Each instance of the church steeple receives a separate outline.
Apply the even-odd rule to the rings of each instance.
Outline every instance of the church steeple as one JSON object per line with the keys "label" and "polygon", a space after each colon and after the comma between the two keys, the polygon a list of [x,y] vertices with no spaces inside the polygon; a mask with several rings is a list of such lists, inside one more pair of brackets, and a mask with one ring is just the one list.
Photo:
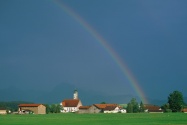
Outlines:
{"label": "church steeple", "polygon": [[78,99],[78,91],[76,90],[74,90],[73,99]]}

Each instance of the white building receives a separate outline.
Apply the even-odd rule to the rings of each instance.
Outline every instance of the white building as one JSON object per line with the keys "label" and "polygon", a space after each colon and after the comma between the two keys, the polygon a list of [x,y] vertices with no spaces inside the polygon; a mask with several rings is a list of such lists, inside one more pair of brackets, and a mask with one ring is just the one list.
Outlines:
{"label": "white building", "polygon": [[123,113],[127,113],[126,109],[121,109],[120,112]]}
{"label": "white building", "polygon": [[79,91],[75,90],[73,95],[73,99],[67,99],[63,100],[61,104],[63,108],[64,109],[60,112],[65,112],[63,113],[68,112],[77,112],[78,111],[80,106],[82,106],[82,103],[80,99],[78,99],[78,92]]}
{"label": "white building", "polygon": [[7,112],[5,108],[0,108],[0,114],[7,114]]}
{"label": "white building", "polygon": [[120,112],[120,108],[117,106],[106,106],[104,109],[104,113],[119,113]]}

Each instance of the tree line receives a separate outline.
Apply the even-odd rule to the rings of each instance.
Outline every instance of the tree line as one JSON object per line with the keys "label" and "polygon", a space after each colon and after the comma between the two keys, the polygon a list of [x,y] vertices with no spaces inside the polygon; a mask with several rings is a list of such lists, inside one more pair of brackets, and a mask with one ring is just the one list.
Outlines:
{"label": "tree line", "polygon": [[60,113],[63,108],[62,107],[60,104],[50,104],[52,105],[45,104],[46,108],[46,114],[53,113]]}
{"label": "tree line", "polygon": [[[182,112],[182,109],[186,107],[187,107],[184,101],[183,94],[181,92],[177,91],[173,91],[173,92],[169,94],[167,103],[161,106],[161,109],[165,112]],[[139,105],[135,98],[132,98],[130,102],[127,104],[127,108],[126,109],[128,113],[135,113],[144,112],[145,110],[145,108],[143,102],[142,103],[141,101]]]}
{"label": "tree line", "polygon": [[10,110],[11,112],[15,112],[18,111],[18,105],[21,104],[35,104],[33,102],[19,101],[13,101],[9,102],[0,102],[0,108],[5,108],[3,109]]}
{"label": "tree line", "polygon": [[[9,102],[0,102],[0,108],[6,109],[7,111],[16,112],[18,111],[18,105],[21,104],[35,104],[33,102],[19,101],[13,101]],[[61,105],[57,104],[53,104],[49,105],[50,104],[44,104],[46,107],[46,111],[47,115],[49,113],[60,113],[60,109],[61,111],[62,109]]]}

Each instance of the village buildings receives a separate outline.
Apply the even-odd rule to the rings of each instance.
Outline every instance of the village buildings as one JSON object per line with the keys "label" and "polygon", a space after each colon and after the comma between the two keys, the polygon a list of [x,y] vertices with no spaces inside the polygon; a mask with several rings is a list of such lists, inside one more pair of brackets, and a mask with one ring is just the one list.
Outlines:
{"label": "village buildings", "polygon": [[117,113],[121,112],[121,109],[122,111],[122,113],[126,113],[126,110],[120,108],[122,107],[118,106],[120,105],[115,104],[94,104],[90,106],[83,106],[79,107],[79,112],[77,113]]}
{"label": "village buildings", "polygon": [[21,114],[28,114],[32,112],[32,113],[37,114],[46,114],[46,107],[42,104],[21,104],[17,107],[20,107],[18,109],[18,113]]}
{"label": "village buildings", "polygon": [[[65,99],[59,104],[63,107],[62,108],[61,112],[64,113],[76,112],[77,113],[127,113],[126,108],[127,108],[127,104],[93,104],[89,106],[83,106],[81,101],[78,97],[78,92],[76,89],[73,94],[73,98],[71,99]],[[18,106],[18,113],[21,114],[46,114],[46,107],[42,104],[21,104],[19,105]],[[164,112],[159,106],[147,104],[144,104],[144,112],[149,113],[162,113]],[[7,114],[7,110],[4,108],[0,108],[0,114]],[[187,108],[183,108],[181,111],[185,113],[187,113]]]}
{"label": "village buildings", "polygon": [[[63,103],[59,103],[62,105],[63,109],[61,112],[66,113],[71,112],[86,113],[117,113],[121,111],[121,107],[119,105],[115,104],[94,104],[90,106],[83,106],[81,101],[78,97],[78,92],[79,91],[75,90],[73,95],[73,99],[66,99],[61,102]],[[123,113],[126,113],[126,110],[122,110]]]}

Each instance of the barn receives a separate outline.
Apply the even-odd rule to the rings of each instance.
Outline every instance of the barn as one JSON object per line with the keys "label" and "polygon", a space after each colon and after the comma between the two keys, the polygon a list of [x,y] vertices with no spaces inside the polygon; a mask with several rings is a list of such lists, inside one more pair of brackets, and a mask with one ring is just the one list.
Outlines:
{"label": "barn", "polygon": [[144,105],[145,109],[145,112],[150,113],[163,113],[163,111],[160,107],[155,105],[146,104]]}
{"label": "barn", "polygon": [[89,113],[89,108],[92,106],[80,106],[79,109],[78,113]]}
{"label": "barn", "polygon": [[46,107],[42,104],[21,104],[17,107],[19,107],[18,110],[19,113],[22,114],[28,114],[32,112],[32,113],[37,114],[46,114]]}
{"label": "barn", "polygon": [[0,114],[7,114],[6,109],[7,108],[0,108]]}
{"label": "barn", "polygon": [[[79,113],[101,113],[105,111],[106,114],[107,110],[109,114],[109,112],[112,113],[116,113],[116,109],[118,113],[119,109],[119,108],[117,104],[94,104],[91,106],[80,106],[79,109]],[[112,106],[112,110],[111,108]]]}
{"label": "barn", "polygon": [[120,111],[120,107],[116,105],[111,105],[113,106],[106,106],[104,109],[104,113],[119,113]]}
{"label": "barn", "polygon": [[187,108],[183,108],[182,111],[182,112],[187,113]]}

